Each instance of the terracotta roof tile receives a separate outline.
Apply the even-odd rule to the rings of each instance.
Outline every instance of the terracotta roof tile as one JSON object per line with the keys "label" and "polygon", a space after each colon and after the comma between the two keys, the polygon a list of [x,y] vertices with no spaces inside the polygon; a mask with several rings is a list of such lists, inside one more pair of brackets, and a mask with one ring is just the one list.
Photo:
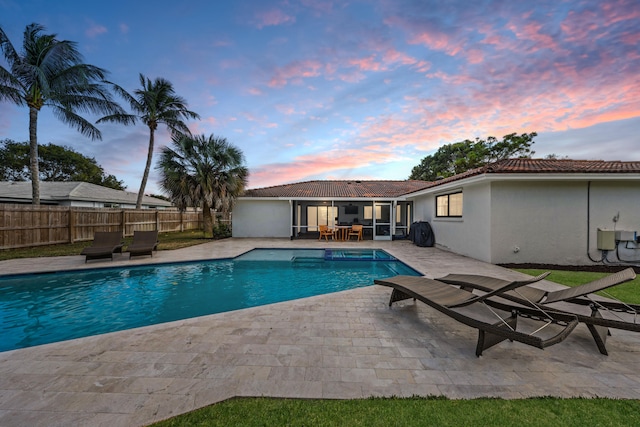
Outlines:
{"label": "terracotta roof tile", "polygon": [[487,172],[500,173],[520,172],[529,173],[627,173],[640,172],[640,162],[636,161],[629,162],[615,161],[591,160],[562,160],[540,159],[507,159],[486,166]]}
{"label": "terracotta roof tile", "polygon": [[540,174],[547,173],[565,174],[576,173],[640,173],[640,161],[623,162],[619,161],[586,160],[518,159],[506,159],[450,177],[433,182],[413,180],[399,181],[362,181],[358,180],[346,181],[311,181],[247,190],[245,197],[321,198],[392,198],[466,178],[483,174],[536,173]]}
{"label": "terracotta roof tile", "polygon": [[244,196],[249,197],[321,198],[376,198],[387,197],[391,198],[400,196],[429,187],[432,183],[428,182],[416,180],[398,181],[363,181],[359,180],[343,181],[322,181],[318,180],[247,190]]}
{"label": "terracotta roof tile", "polygon": [[640,173],[640,161],[631,161],[627,162],[617,161],[589,160],[547,159],[506,159],[500,161],[434,182],[434,186],[486,173],[491,174],[526,173],[537,174],[545,173],[550,174],[593,173]]}

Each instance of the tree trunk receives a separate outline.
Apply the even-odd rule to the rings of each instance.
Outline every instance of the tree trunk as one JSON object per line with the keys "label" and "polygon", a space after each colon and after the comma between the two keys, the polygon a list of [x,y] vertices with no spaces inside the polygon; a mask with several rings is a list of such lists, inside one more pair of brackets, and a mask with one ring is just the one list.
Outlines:
{"label": "tree trunk", "polygon": [[136,209],[142,209],[142,202],[151,165],[152,161],[154,146],[154,129],[150,127],[150,133],[149,146],[147,160],[143,176],[138,195],[136,205]]}
{"label": "tree trunk", "polygon": [[32,205],[40,205],[40,196],[39,175],[38,154],[37,131],[38,110],[34,107],[29,107],[29,127],[30,149],[30,169],[32,185]]}
{"label": "tree trunk", "polygon": [[205,202],[203,205],[203,218],[204,238],[213,238],[213,219],[210,206]]}

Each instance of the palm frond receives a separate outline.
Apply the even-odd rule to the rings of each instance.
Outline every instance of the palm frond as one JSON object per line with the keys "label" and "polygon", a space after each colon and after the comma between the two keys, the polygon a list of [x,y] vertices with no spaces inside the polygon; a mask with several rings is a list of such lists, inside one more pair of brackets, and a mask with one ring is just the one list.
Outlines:
{"label": "palm frond", "polygon": [[52,110],[55,117],[79,131],[83,135],[93,140],[102,139],[101,131],[91,123],[70,109],[62,108],[58,106],[52,106]]}

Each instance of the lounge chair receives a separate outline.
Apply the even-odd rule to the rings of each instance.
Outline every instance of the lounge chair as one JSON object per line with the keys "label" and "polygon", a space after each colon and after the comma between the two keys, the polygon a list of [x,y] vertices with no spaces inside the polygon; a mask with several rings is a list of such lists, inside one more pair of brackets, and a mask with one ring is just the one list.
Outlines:
{"label": "lounge chair", "polygon": [[113,253],[122,253],[123,244],[121,231],[107,232],[98,232],[100,231],[94,233],[94,240],[91,246],[85,248],[81,251],[81,255],[85,255],[85,264],[88,260],[109,258],[113,261]]}
{"label": "lounge chair", "polygon": [[[591,294],[634,279],[636,275],[632,267],[624,270],[582,285],[554,291],[547,291],[528,285],[544,278],[548,273],[529,280],[518,282],[513,282],[488,276],[463,274],[450,274],[436,280],[458,286],[464,289],[477,289],[487,292],[502,288],[511,283],[522,283],[527,286],[519,286],[511,291],[504,293],[501,297],[525,306],[537,308],[543,307],[547,308],[552,303],[567,303],[552,309],[576,315],[579,321],[588,327],[600,352],[607,356],[606,339],[609,334],[609,328],[640,332],[640,305],[629,304],[600,298],[595,298]],[[577,305],[591,307],[591,315],[583,314]],[[629,313],[629,321],[623,319],[619,313]],[[613,315],[603,319],[602,312],[609,312]]]}
{"label": "lounge chair", "polygon": [[133,240],[131,244],[127,246],[127,252],[129,252],[130,258],[134,256],[139,256],[148,255],[153,256],[153,251],[157,250],[158,240],[158,230],[152,231],[134,231]]}
{"label": "lounge chair", "polygon": [[[556,313],[552,311],[542,311],[538,309],[520,308],[500,303],[494,303],[489,299],[521,285],[511,284],[483,295],[479,295],[426,277],[406,276],[401,275],[384,279],[375,280],[374,283],[393,288],[389,303],[390,307],[394,302],[411,298],[419,300],[452,318],[466,325],[478,329],[479,333],[476,348],[476,355],[480,356],[483,351],[507,339],[524,343],[541,349],[563,341],[578,324],[577,317],[564,313]],[[491,315],[496,315],[500,319],[495,323],[489,323],[459,309],[471,305],[476,305],[488,308]],[[518,316],[544,322],[543,326],[530,333],[516,330]],[[560,331],[549,337],[545,338],[534,335],[550,324],[559,325]],[[501,317],[493,308],[510,312],[510,316],[505,318]]]}

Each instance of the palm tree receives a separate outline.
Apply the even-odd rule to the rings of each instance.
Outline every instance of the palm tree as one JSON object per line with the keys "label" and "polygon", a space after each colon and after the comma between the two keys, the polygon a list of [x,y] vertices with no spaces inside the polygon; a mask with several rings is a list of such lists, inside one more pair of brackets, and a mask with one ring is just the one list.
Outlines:
{"label": "palm tree", "polygon": [[82,63],[83,59],[74,42],[56,39],[56,34],[42,34],[44,27],[34,23],[27,26],[24,32],[23,52],[18,53],[4,31],[0,27],[0,46],[9,68],[0,67],[0,100],[7,100],[19,106],[28,106],[29,112],[30,169],[32,184],[32,203],[36,205],[40,204],[37,130],[38,115],[43,106],[51,107],[55,116],[63,122],[76,129],[82,134],[94,140],[101,139],[101,133],[95,126],[78,114],[78,112],[89,112],[103,115],[123,112],[122,108],[112,100],[105,81],[106,71],[100,68]]}
{"label": "palm tree", "polygon": [[135,90],[134,97],[117,85],[113,85],[115,90],[129,103],[134,114],[113,114],[99,119],[98,123],[106,121],[128,124],[135,124],[138,119],[148,126],[150,134],[147,160],[136,203],[136,209],[141,209],[142,201],[151,166],[154,147],[154,136],[159,124],[164,124],[169,128],[172,134],[185,134],[190,135],[190,131],[183,120],[188,118],[199,119],[199,115],[187,109],[186,101],[181,97],[176,95],[172,83],[162,78],[157,78],[153,81],[140,74],[139,78],[142,88]]}
{"label": "palm tree", "polygon": [[205,237],[213,237],[213,222],[211,214],[211,208],[225,212],[230,212],[234,201],[245,189],[249,173],[247,167],[243,166],[244,156],[240,149],[227,142],[226,138],[211,136],[207,137],[203,135],[196,136],[176,135],[172,139],[172,147],[164,147],[161,154],[161,158],[157,168],[161,175],[160,185],[169,194],[172,201],[182,210],[190,206],[195,207],[202,207]]}

